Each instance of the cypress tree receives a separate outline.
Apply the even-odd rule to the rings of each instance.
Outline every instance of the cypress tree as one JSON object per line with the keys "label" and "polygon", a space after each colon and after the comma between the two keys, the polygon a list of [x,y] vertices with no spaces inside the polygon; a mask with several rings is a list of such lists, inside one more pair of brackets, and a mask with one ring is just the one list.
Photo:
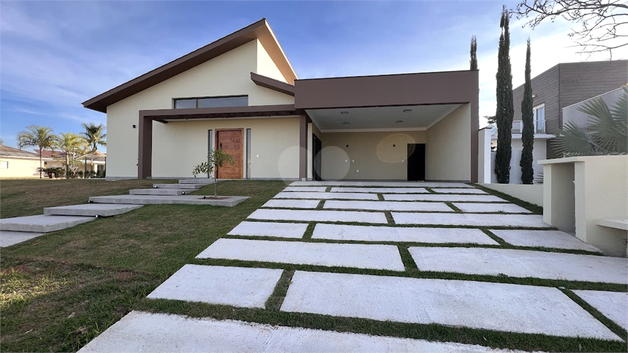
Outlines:
{"label": "cypress tree", "polygon": [[510,179],[510,164],[512,148],[511,144],[512,134],[512,122],[514,113],[512,93],[512,81],[511,68],[509,54],[510,39],[509,32],[509,15],[504,5],[502,12],[500,23],[501,33],[499,42],[498,59],[498,70],[496,76],[497,85],[496,92],[496,100],[497,106],[495,119],[497,124],[498,134],[495,168],[498,183],[509,183]]}
{"label": "cypress tree", "polygon": [[476,70],[478,69],[477,64],[477,57],[476,53],[477,51],[477,43],[476,36],[474,35],[471,40],[470,51],[470,70]]}
{"label": "cypress tree", "polygon": [[533,103],[530,73],[530,60],[531,56],[530,39],[527,42],[524,91],[523,100],[521,106],[523,127],[522,132],[522,142],[523,148],[520,163],[522,174],[521,180],[523,184],[532,184],[534,179],[533,160],[534,129],[533,112]]}

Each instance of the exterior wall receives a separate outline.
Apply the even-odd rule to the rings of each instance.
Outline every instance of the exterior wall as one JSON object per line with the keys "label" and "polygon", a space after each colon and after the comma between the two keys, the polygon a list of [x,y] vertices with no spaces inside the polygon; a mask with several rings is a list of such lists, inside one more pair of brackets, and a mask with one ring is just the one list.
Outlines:
{"label": "exterior wall", "polygon": [[491,176],[493,173],[491,153],[491,130],[488,128],[483,128],[478,131],[478,183],[491,183]]}
{"label": "exterior wall", "polygon": [[543,207],[543,185],[541,184],[529,185],[531,184],[511,184],[481,183],[480,185],[490,189],[498,191],[532,204]]}
{"label": "exterior wall", "polygon": [[357,132],[335,133],[321,133],[315,129],[315,133],[321,139],[322,145],[321,177],[325,180],[338,180],[342,179],[363,180],[375,179],[392,180],[407,180],[407,143],[426,143],[426,133],[422,131],[392,132]]}
{"label": "exterior wall", "polygon": [[[520,135],[514,135],[511,143],[512,151],[510,166],[510,184],[522,184],[521,175],[522,175],[520,163],[523,146],[522,145],[522,140]],[[543,169],[541,165],[538,164],[539,161],[547,158],[546,143],[547,139],[535,138],[533,148],[533,167],[535,180],[541,178]],[[497,183],[497,177],[494,171],[496,152],[491,152],[491,183]]]}
{"label": "exterior wall", "polygon": [[[39,174],[38,170],[39,166],[39,159],[20,159],[4,158],[0,158],[0,178],[39,178]],[[4,169],[5,162],[8,168]]]}
{"label": "exterior wall", "polygon": [[[153,144],[152,176],[160,178],[167,177],[192,177],[192,170],[195,165],[207,160],[208,151],[208,130],[213,129],[212,141],[215,145],[215,132],[219,129],[243,129],[243,164],[246,168],[246,129],[251,127],[251,157],[250,174],[251,178],[277,178],[294,179],[298,178],[299,140],[298,142],[299,118],[291,118],[271,119],[267,118],[253,119],[235,119],[203,120],[172,122],[165,124],[154,122],[153,131],[154,135]],[[243,178],[246,174],[246,169],[243,170]]]}
{"label": "exterior wall", "polygon": [[624,93],[624,89],[628,90],[628,88],[619,88],[599,96],[593,97],[584,101],[571,105],[567,107],[563,108],[563,118],[565,122],[570,121],[578,125],[583,126],[587,126],[590,118],[589,115],[583,112],[579,111],[579,108],[583,107],[586,103],[591,101],[596,98],[601,98],[611,109],[617,103]]}
{"label": "exterior wall", "polygon": [[603,219],[616,219],[627,221],[628,215],[628,156],[601,156],[564,158],[541,161],[544,166],[544,208],[543,221],[562,230],[569,231],[575,230],[576,237],[601,249],[607,254],[617,256],[626,256],[628,251],[626,243],[628,234],[626,230],[617,229],[598,225]]}
{"label": "exterior wall", "polygon": [[[470,104],[464,104],[434,125],[426,131],[426,179],[431,180],[454,181],[467,181],[471,180],[471,151],[469,147],[471,144],[471,132],[470,128],[471,110]],[[473,153],[477,153],[474,149]]]}
{"label": "exterior wall", "polygon": [[[294,98],[256,85],[250,80],[250,72],[257,72],[258,66],[258,57],[269,54],[259,52],[258,40],[254,40],[222,55],[116,103],[107,107],[108,153],[107,173],[109,177],[137,177],[138,149],[138,128],[132,127],[138,125],[139,111],[153,109],[173,109],[173,98],[212,96],[249,95],[249,105],[294,104]],[[157,146],[166,140],[165,130],[156,126],[153,137],[154,145]],[[157,151],[153,149],[153,163],[161,158]],[[267,63],[263,65],[264,72],[272,71]],[[206,149],[206,142],[196,148]],[[185,154],[185,150],[179,149],[179,155]],[[177,149],[176,145],[171,147]]]}
{"label": "exterior wall", "polygon": [[273,79],[288,83],[264,47],[260,41],[257,41],[257,53],[258,51],[257,60],[257,69],[256,73],[260,74]]}

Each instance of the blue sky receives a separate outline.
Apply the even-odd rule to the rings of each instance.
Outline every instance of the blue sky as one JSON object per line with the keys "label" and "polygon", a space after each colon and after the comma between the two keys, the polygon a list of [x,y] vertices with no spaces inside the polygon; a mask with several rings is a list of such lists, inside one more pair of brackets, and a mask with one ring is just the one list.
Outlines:
{"label": "blue sky", "polygon": [[[480,116],[493,115],[495,107],[494,99],[500,12],[503,4],[512,9],[517,1],[327,1],[255,2],[181,1],[109,1],[22,1],[16,2],[1,0],[0,5],[0,136],[6,145],[16,147],[16,134],[31,124],[52,127],[56,133],[82,131],[81,123],[106,124],[106,115],[83,108],[81,102],[205,45],[264,17],[268,20],[299,78],[306,78],[433,71],[462,70],[469,68],[469,42],[472,35],[477,35],[480,76]],[[524,21],[513,19],[511,23],[513,82],[515,87],[523,83],[526,38],[532,38],[532,75],[536,75],[560,62],[607,60],[608,54],[581,56],[567,34],[571,25],[560,20],[542,25],[534,30],[520,27]],[[628,59],[628,50],[613,53],[613,59]]]}

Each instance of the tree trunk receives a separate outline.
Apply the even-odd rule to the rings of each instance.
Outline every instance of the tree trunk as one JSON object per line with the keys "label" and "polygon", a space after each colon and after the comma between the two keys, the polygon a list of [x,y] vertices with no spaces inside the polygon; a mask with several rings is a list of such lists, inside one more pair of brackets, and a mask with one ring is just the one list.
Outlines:
{"label": "tree trunk", "polygon": [[42,147],[40,147],[39,151],[40,167],[39,169],[40,179],[42,179],[42,172],[43,174],[42,167]]}

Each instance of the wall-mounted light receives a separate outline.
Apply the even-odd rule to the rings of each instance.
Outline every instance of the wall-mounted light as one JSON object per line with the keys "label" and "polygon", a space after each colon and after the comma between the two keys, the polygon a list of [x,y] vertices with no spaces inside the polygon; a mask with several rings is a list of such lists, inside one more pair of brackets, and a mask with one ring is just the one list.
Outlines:
{"label": "wall-mounted light", "polygon": [[133,123],[132,128],[136,128],[136,125],[134,124]]}
{"label": "wall-mounted light", "polygon": [[532,98],[535,98],[537,96],[534,94],[533,93]]}
{"label": "wall-mounted light", "polygon": [[403,113],[408,113],[412,112],[412,109],[405,109],[404,108]]}
{"label": "wall-mounted light", "polygon": [[341,113],[340,111],[341,115],[347,115],[350,113],[347,111],[341,111]]}

